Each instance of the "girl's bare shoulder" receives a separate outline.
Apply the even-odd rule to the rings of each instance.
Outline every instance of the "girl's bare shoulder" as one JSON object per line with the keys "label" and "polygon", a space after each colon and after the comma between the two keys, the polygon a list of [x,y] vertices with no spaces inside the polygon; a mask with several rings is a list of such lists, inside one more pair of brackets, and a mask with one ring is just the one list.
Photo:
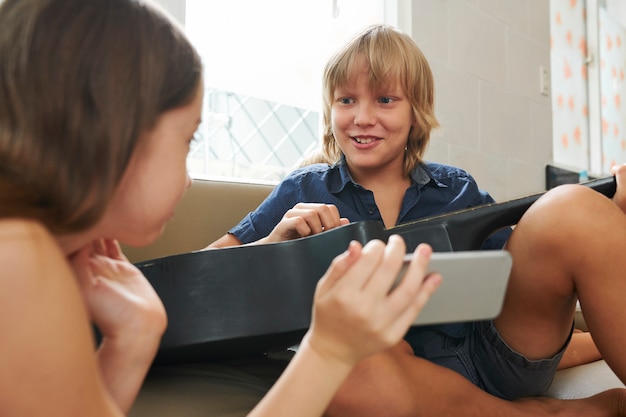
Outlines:
{"label": "girl's bare shoulder", "polygon": [[4,244],[6,242],[18,243],[23,241],[27,241],[31,239],[40,239],[44,238],[52,239],[51,235],[42,224],[34,220],[19,218],[5,218],[0,220],[0,244]]}
{"label": "girl's bare shoulder", "polygon": [[0,264],[2,268],[0,272],[0,277],[4,276],[10,279],[16,279],[21,276],[27,277],[44,272],[52,264],[63,267],[65,260],[54,238],[42,224],[33,220],[13,218],[0,219]]}

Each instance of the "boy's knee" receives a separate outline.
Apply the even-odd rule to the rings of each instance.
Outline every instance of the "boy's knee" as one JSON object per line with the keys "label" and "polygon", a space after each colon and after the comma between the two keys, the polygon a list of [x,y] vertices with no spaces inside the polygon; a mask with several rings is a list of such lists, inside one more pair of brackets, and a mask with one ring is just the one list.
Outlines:
{"label": "boy's knee", "polygon": [[528,222],[530,220],[545,229],[557,228],[563,232],[572,227],[583,227],[587,223],[591,216],[601,216],[603,212],[611,211],[617,208],[608,198],[597,192],[584,186],[570,184],[557,187],[549,191],[530,207],[526,214],[522,217],[522,221]]}

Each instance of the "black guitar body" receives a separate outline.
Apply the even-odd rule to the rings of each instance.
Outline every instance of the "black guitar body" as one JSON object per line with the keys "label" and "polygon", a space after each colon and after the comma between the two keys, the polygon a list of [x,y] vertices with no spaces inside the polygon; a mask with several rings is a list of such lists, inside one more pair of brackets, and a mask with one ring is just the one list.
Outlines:
{"label": "black guitar body", "polygon": [[310,322],[313,295],[318,280],[325,272],[333,258],[347,249],[347,241],[356,240],[364,243],[374,238],[384,238],[384,229],[380,222],[362,222],[348,225],[319,235],[315,238],[306,238],[274,244],[235,247],[176,255],[143,262],[137,265],[147,277],[163,301],[169,318],[168,328],[162,340],[157,362],[185,361],[260,353],[269,349],[296,344],[304,334]]}
{"label": "black guitar body", "polygon": [[[156,358],[157,363],[200,361],[218,358],[256,354],[298,343],[310,324],[313,297],[317,282],[337,255],[345,251],[350,241],[356,240],[364,244],[373,239],[387,240],[390,234],[400,234],[405,240],[409,253],[421,242],[429,243],[435,251],[454,251],[479,249],[486,238],[497,230],[517,223],[523,214],[542,194],[512,200],[407,223],[387,230],[378,222],[357,222],[313,236],[274,244],[236,247],[188,253],[151,260],[137,264],[159,294],[167,311],[169,323]],[[615,181],[612,177],[586,183],[592,188],[608,196],[615,194]]]}

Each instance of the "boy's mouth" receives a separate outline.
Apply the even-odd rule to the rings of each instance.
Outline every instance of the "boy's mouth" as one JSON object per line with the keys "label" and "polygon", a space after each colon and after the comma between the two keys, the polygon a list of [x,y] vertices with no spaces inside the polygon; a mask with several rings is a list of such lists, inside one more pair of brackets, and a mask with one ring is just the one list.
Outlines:
{"label": "boy's mouth", "polygon": [[356,141],[357,143],[362,144],[368,144],[373,142],[378,139],[371,137],[353,137],[352,139]]}

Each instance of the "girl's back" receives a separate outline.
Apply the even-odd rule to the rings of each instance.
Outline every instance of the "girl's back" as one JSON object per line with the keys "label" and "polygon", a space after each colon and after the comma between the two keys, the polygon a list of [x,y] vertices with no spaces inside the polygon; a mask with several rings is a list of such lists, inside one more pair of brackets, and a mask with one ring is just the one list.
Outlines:
{"label": "girl's back", "polygon": [[0,320],[0,334],[4,335],[0,349],[0,415],[82,415],[115,415],[110,399],[102,396],[102,389],[95,385],[98,371],[93,358],[95,349],[88,318],[75,280],[68,264],[56,243],[44,227],[34,221],[12,218],[0,220]]}

